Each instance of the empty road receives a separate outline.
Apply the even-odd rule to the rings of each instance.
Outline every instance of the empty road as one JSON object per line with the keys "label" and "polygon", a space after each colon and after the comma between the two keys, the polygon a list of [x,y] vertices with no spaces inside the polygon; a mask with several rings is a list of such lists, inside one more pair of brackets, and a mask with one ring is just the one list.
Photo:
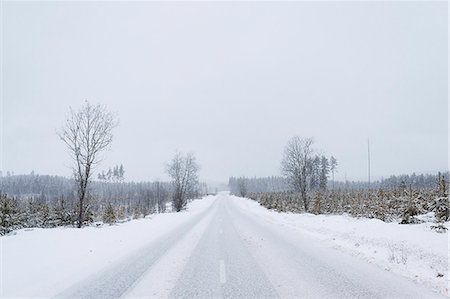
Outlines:
{"label": "empty road", "polygon": [[213,204],[201,214],[192,217],[189,223],[178,228],[85,281],[79,283],[59,294],[58,298],[233,298],[442,298],[437,294],[405,278],[396,275],[341,252],[325,246],[319,241],[286,227],[275,225],[255,215],[246,214],[235,202],[240,199],[220,193]]}

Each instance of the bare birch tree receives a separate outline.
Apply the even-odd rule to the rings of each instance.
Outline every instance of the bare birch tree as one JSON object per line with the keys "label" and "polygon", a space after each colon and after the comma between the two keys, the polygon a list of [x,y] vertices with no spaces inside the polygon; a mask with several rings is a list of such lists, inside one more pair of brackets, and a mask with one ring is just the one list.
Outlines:
{"label": "bare birch tree", "polygon": [[100,153],[109,148],[113,138],[112,131],[117,125],[117,121],[113,114],[107,111],[105,106],[101,105],[91,105],[87,100],[82,107],[76,111],[71,108],[65,124],[62,129],[58,134],[60,138],[65,144],[74,162],[73,171],[76,184],[78,197],[77,226],[80,228],[85,220],[85,215],[88,208],[87,198],[88,187],[94,168],[101,160]]}
{"label": "bare birch tree", "polygon": [[305,211],[308,211],[310,202],[309,193],[310,185],[309,187],[310,178],[312,174],[313,167],[311,167],[314,157],[314,151],[312,148],[313,142],[312,138],[301,139],[301,138],[295,135],[288,143],[285,148],[281,166],[282,173],[287,178],[289,183],[295,192],[299,192],[304,205]]}
{"label": "bare birch tree", "polygon": [[195,189],[197,188],[198,184],[198,177],[199,165],[197,164],[195,156],[192,154],[188,154],[185,156],[179,153],[176,153],[171,162],[167,166],[167,172],[172,180],[173,188],[173,196],[172,201],[175,211],[179,212],[185,207],[190,196],[195,193]]}

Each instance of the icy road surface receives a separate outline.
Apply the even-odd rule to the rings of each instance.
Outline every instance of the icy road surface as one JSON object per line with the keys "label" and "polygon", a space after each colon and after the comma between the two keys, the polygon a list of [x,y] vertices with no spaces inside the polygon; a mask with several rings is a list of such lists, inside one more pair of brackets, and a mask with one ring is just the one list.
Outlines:
{"label": "icy road surface", "polygon": [[276,225],[241,209],[236,201],[240,199],[223,194],[219,194],[213,203],[201,213],[196,214],[181,226],[156,239],[137,251],[60,293],[57,297],[86,298],[217,298],[221,297],[254,298],[410,298],[444,298],[439,295],[413,282],[346,254],[323,245],[319,240],[304,235],[287,227]]}

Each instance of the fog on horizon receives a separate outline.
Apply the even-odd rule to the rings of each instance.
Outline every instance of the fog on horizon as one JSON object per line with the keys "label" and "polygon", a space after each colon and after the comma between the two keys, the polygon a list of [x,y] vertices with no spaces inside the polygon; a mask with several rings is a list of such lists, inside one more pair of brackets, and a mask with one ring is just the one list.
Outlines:
{"label": "fog on horizon", "polygon": [[71,176],[70,159],[64,145],[55,133],[63,124],[70,107],[79,108],[85,100],[105,105],[119,116],[120,122],[114,133],[114,141],[99,170],[105,170],[117,164],[124,164],[126,180],[144,181],[167,178],[164,166],[178,150],[195,154],[201,166],[200,180],[226,182],[229,176],[263,176],[280,175],[280,163],[284,146],[292,136],[315,137],[315,147],[327,156],[334,155],[339,163],[336,179],[365,180],[367,175],[367,140],[370,139],[372,178],[405,173],[433,173],[448,169],[448,11],[446,2],[255,2],[168,2],[6,2],[2,4],[2,124],[1,168],[2,172],[53,174]]}

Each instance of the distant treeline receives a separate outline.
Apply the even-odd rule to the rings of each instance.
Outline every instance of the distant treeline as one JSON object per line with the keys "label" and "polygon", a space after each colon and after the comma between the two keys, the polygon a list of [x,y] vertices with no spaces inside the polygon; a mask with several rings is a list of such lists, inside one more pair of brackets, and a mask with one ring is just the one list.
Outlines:
{"label": "distant treeline", "polygon": [[[76,196],[75,182],[73,179],[59,176],[42,175],[31,173],[31,174],[0,177],[0,192],[11,197],[16,197],[20,199],[28,199],[32,198],[47,201],[53,201],[63,197],[70,200]],[[107,200],[113,203],[127,204],[132,201],[138,201],[150,197],[154,197],[158,190],[163,189],[167,198],[171,187],[169,182],[141,182],[137,183],[133,182],[101,181],[93,181],[89,188],[90,195],[97,201]]]}
{"label": "distant treeline", "polygon": [[[410,175],[393,175],[385,179],[377,180],[370,183],[370,186],[367,182],[359,181],[343,181],[327,182],[327,189],[344,190],[362,190],[371,189],[375,190],[380,189],[386,190],[403,189],[411,187],[416,190],[421,189],[433,189],[436,185],[440,174],[416,174],[414,173]],[[291,191],[291,187],[286,177],[276,176],[258,178],[256,177],[251,178],[245,177],[230,177],[228,185],[231,193],[237,195],[244,195],[241,193],[283,192],[287,192]],[[441,174],[448,182],[449,176],[449,172]]]}

